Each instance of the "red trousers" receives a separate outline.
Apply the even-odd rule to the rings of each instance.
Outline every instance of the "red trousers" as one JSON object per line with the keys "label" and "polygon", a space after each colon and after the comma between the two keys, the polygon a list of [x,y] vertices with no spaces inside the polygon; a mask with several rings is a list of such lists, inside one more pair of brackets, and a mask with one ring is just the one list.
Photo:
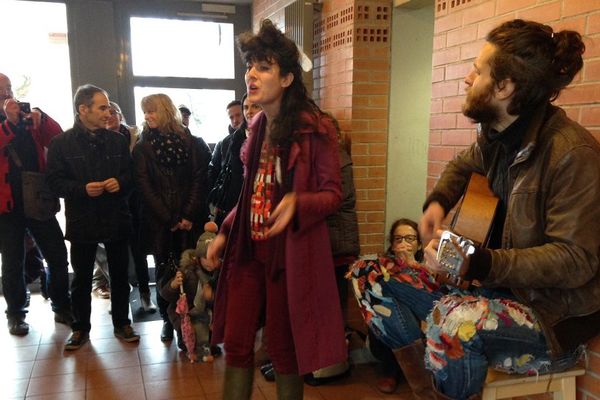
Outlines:
{"label": "red trousers", "polygon": [[[254,349],[256,333],[264,319],[265,325],[264,330],[267,340],[267,352],[278,374],[298,374],[298,369],[289,316],[285,271],[279,271],[274,275],[268,265],[260,261],[256,260],[249,263],[232,267],[228,279],[228,294],[225,329],[224,343],[227,365],[240,368],[254,368]],[[261,257],[269,247],[257,242],[255,259],[263,259],[269,257]]]}

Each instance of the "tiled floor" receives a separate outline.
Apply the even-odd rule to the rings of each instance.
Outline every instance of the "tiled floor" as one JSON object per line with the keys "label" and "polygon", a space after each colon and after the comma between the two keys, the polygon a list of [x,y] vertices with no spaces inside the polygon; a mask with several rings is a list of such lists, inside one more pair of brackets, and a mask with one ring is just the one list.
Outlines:
{"label": "tiled floor", "polygon": [[[109,300],[93,299],[91,342],[75,352],[63,352],[63,345],[70,332],[66,326],[54,323],[49,304],[40,295],[33,294],[27,320],[30,325],[30,333],[24,337],[11,336],[5,326],[0,326],[0,399],[58,399],[62,400],[91,399],[109,400],[114,399],[136,400],[141,399],[220,399],[223,385],[224,361],[222,356],[213,363],[190,364],[182,353],[178,351],[174,342],[165,344],[158,340],[162,322],[158,321],[135,324],[142,338],[139,344],[125,344],[114,337],[108,311]],[[328,385],[315,387],[305,385],[305,399],[318,400],[340,400],[411,399],[412,395],[404,383],[393,396],[379,393],[373,385],[376,379],[375,368],[370,363],[354,366],[351,377]],[[274,383],[267,383],[257,371],[252,400],[276,399]],[[0,307],[5,308],[4,299],[0,299]]]}

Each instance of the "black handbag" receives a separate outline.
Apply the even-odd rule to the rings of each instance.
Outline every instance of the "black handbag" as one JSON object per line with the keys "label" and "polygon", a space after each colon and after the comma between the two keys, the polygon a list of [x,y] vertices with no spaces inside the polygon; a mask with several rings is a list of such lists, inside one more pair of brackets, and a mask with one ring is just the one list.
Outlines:
{"label": "black handbag", "polygon": [[50,189],[46,180],[45,174],[39,172],[29,171],[23,171],[22,163],[17,153],[11,146],[7,146],[10,154],[15,164],[21,171],[23,203],[24,213],[26,217],[40,221],[46,221],[55,216],[60,209],[60,202],[58,198]]}
{"label": "black handbag", "polygon": [[212,216],[216,217],[221,213],[225,213],[227,193],[230,185],[232,172],[231,169],[231,151],[229,151],[226,160],[225,164],[221,169],[217,178],[214,186],[210,191],[207,197],[207,202],[209,206],[209,210]]}

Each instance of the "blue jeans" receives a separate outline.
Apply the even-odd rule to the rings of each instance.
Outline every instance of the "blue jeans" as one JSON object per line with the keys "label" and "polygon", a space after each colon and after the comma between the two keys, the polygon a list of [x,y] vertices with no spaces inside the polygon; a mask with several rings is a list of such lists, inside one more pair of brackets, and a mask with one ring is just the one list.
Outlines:
{"label": "blue jeans", "polygon": [[540,326],[531,309],[517,302],[514,298],[498,297],[504,295],[486,290],[484,295],[455,294],[443,297],[428,317],[426,360],[427,367],[433,372],[436,388],[447,396],[456,399],[464,399],[481,391],[489,367],[508,373],[529,374],[544,374],[568,368],[577,361],[577,355],[570,355],[560,360],[551,360],[548,346]]}
{"label": "blue jeans", "polygon": [[435,302],[443,295],[437,288],[430,275],[419,268],[411,268],[389,257],[379,257],[371,260],[360,260],[351,267],[350,274],[361,311],[370,330],[382,343],[392,349],[396,349],[407,345],[422,337],[421,322],[425,320]]}
{"label": "blue jeans", "polygon": [[385,344],[392,349],[396,349],[412,343],[416,340],[422,338],[421,321],[425,321],[434,304],[442,295],[440,291],[430,292],[416,288],[407,283],[391,279],[389,281],[381,283],[383,297],[377,297],[372,293],[372,299],[381,303],[374,307],[377,317],[372,319],[371,327],[375,335]]}
{"label": "blue jeans", "polygon": [[57,312],[64,311],[69,311],[71,307],[68,286],[68,265],[67,252],[62,232],[56,218],[52,218],[46,221],[39,221],[27,218],[20,212],[16,211],[8,214],[0,215],[0,252],[2,256],[2,286],[7,305],[6,313],[8,317],[24,316],[26,312],[25,306],[26,302],[26,289],[24,275],[24,264],[25,254],[24,243],[25,229],[28,229],[31,235],[35,240],[48,265],[48,274],[47,283],[53,311]]}

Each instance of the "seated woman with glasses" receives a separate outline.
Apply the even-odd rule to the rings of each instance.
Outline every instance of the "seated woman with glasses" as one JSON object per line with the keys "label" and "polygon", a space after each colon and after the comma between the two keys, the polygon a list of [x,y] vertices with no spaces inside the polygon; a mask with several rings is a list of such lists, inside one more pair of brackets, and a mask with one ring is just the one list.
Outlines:
{"label": "seated woman with glasses", "polygon": [[[369,328],[370,348],[376,358],[382,361],[384,377],[378,380],[377,388],[384,393],[395,393],[400,372],[399,365],[404,375],[408,378],[414,369],[412,363],[419,361],[416,357],[407,357],[406,354],[413,354],[416,346],[423,346],[421,325],[433,307],[433,303],[441,298],[440,286],[422,264],[423,258],[422,244],[417,229],[417,223],[409,219],[402,218],[393,222],[389,235],[389,247],[386,254],[375,259],[359,260],[350,269],[349,273],[362,314]],[[419,385],[411,388],[416,398],[428,398],[427,385]],[[410,384],[414,379],[407,379]],[[424,375],[423,380],[430,378]]]}

